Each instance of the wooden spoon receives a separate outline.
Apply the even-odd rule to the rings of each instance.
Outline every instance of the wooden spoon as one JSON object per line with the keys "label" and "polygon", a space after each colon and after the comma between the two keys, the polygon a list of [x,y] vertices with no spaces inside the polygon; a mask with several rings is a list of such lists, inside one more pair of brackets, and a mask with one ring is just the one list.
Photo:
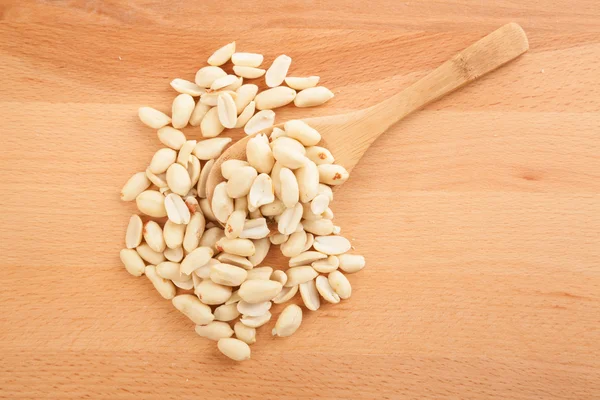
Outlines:
{"label": "wooden spoon", "polygon": [[[411,113],[492,71],[514,59],[528,50],[528,40],[522,28],[517,23],[509,23],[481,39],[453,57],[424,77],[401,92],[382,102],[368,108],[344,114],[302,119],[308,124],[320,132],[322,139],[319,145],[330,150],[335,159],[335,163],[343,166],[350,172],[373,142],[392,125],[396,123]],[[246,160],[246,144],[253,134],[240,140],[226,150],[213,165],[207,181],[207,196],[211,202],[215,186],[224,180],[221,174],[221,164],[228,159]],[[258,133],[270,134],[273,127]],[[282,128],[283,124],[275,125]]]}

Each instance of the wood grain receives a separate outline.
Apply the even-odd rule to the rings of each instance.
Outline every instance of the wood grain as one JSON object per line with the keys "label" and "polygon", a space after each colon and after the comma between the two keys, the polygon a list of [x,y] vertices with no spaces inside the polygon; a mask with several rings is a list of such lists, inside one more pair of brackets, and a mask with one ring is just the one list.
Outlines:
{"label": "wood grain", "polygon": [[[8,1],[0,3],[1,205],[0,255],[0,398],[130,399],[221,398],[366,399],[435,398],[590,399],[600,397],[600,11],[595,0],[514,2],[444,1],[215,2],[103,1]],[[401,90],[477,39],[511,20],[524,26],[532,49],[517,61],[413,115],[384,134],[367,153],[347,183],[336,194],[335,219],[368,261],[368,268],[350,277],[354,291],[351,300],[307,314],[301,328],[292,338],[272,340],[267,329],[261,330],[250,362],[236,364],[223,359],[168,302],[161,299],[146,279],[129,277],[117,258],[132,205],[119,202],[118,191],[130,174],[144,168],[159,143],[154,132],[138,123],[136,108],[146,104],[168,111],[173,94],[167,83],[174,77],[191,78],[215,47],[235,38],[242,50],[264,52],[267,64],[282,51],[293,57],[293,74],[318,74],[337,96],[325,107],[308,110],[286,109],[278,113],[278,119],[339,113],[370,106]]]}

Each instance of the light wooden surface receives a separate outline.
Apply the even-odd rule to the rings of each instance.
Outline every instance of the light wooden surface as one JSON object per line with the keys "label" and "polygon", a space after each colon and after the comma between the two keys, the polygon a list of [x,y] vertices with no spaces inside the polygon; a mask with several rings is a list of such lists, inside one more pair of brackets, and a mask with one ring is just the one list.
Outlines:
{"label": "light wooden surface", "polygon": [[[0,398],[180,399],[185,398],[393,399],[412,398],[592,399],[600,397],[600,15],[597,1],[349,1],[307,2],[9,1],[0,3],[0,190],[2,194],[0,246]],[[335,219],[368,261],[367,269],[350,277],[354,292],[350,300],[306,315],[301,329],[289,339],[271,339],[268,327],[261,330],[250,361],[238,365],[219,356],[214,344],[196,336],[191,323],[157,294],[147,279],[129,276],[118,260],[127,221],[135,206],[119,202],[119,189],[131,173],[143,169],[159,144],[155,133],[137,121],[137,106],[151,105],[167,111],[174,95],[167,84],[173,77],[191,78],[215,47],[236,38],[240,49],[264,52],[268,63],[282,51],[293,57],[293,74],[318,74],[337,96],[325,107],[309,110],[285,109],[278,119],[343,112],[370,106],[399,91],[472,42],[511,20],[520,23],[528,34],[531,50],[524,57],[399,123],[377,141],[336,196]]]}

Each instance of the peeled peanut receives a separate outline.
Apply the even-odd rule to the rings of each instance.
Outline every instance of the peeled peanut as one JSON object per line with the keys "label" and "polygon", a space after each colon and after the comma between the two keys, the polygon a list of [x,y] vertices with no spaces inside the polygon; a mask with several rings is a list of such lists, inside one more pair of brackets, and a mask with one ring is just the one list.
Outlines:
{"label": "peeled peanut", "polygon": [[273,336],[286,337],[291,336],[299,327],[302,321],[302,310],[298,305],[292,304],[286,307],[281,313],[272,332]]}

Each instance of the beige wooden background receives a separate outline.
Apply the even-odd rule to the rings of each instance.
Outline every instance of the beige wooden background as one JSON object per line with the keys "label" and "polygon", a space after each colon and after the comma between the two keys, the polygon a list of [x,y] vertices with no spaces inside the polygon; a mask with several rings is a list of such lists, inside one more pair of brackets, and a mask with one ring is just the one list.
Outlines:
{"label": "beige wooden background", "polygon": [[[0,398],[139,399],[225,398],[352,399],[459,399],[600,399],[600,9],[596,0],[492,1],[343,1],[3,1],[0,11]],[[368,268],[352,277],[353,293],[351,300],[306,315],[301,329],[292,338],[273,340],[266,326],[261,331],[250,362],[235,364],[218,355],[214,344],[195,335],[192,324],[156,293],[147,280],[127,275],[118,258],[128,218],[135,206],[119,202],[119,189],[131,173],[143,169],[160,144],[154,132],[140,124],[135,113],[140,104],[167,110],[174,95],[167,84],[174,77],[191,79],[213,49],[235,38],[240,50],[264,52],[267,63],[283,51],[294,59],[291,71],[297,75],[318,74],[337,96],[326,107],[310,110],[282,110],[277,120],[342,112],[375,104],[406,86],[464,47],[510,20],[522,24],[530,37],[531,51],[517,61],[396,125],[373,146],[335,199],[336,221],[368,260]]]}

